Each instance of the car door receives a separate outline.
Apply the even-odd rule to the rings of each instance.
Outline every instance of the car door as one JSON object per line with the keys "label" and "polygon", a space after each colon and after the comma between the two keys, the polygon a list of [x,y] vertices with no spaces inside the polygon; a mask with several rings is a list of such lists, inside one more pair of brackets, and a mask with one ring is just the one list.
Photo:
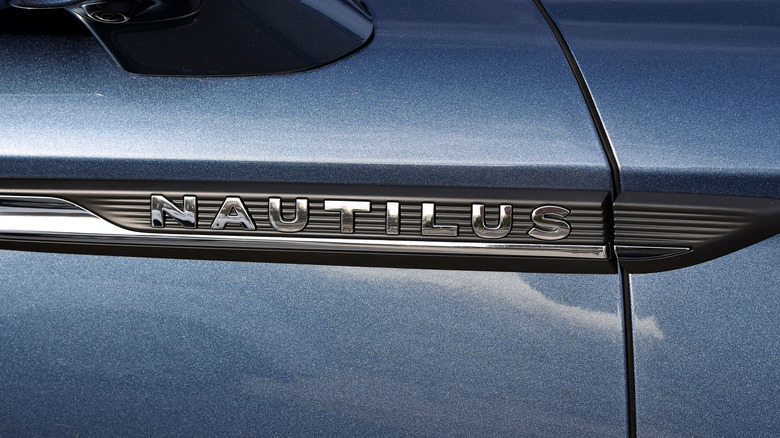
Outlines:
{"label": "car door", "polygon": [[[572,2],[553,0],[545,1],[572,50],[591,91],[620,165],[621,193],[615,201],[615,245],[670,243],[679,246],[699,246],[703,258],[695,266],[685,267],[668,258],[664,272],[633,271],[629,278],[634,322],[633,340],[637,436],[777,436],[780,432],[776,419],[780,408],[777,312],[780,301],[778,273],[778,215],[780,152],[778,123],[780,89],[777,85],[780,11],[776,2]],[[635,329],[643,319],[653,319],[663,336],[655,340]],[[766,222],[756,218],[765,211]]]}
{"label": "car door", "polygon": [[[700,172],[694,153],[671,173],[662,149],[639,157],[618,132],[634,132],[637,101],[618,99],[631,79],[624,70],[602,68],[617,56],[587,58],[569,4],[507,1],[426,3],[376,0],[367,4],[374,26],[372,39],[357,51],[326,65],[296,73],[231,77],[138,75],[118,67],[94,39],[53,12],[3,8],[0,63],[5,90],[0,97],[2,271],[1,361],[2,433],[10,435],[400,435],[617,436],[707,431],[679,426],[692,416],[728,412],[729,421],[714,431],[772,432],[772,422],[746,424],[738,419],[754,406],[764,406],[749,418],[770,418],[774,386],[756,386],[775,372],[773,343],[760,354],[735,356],[733,349],[746,344],[752,353],[778,333],[770,315],[777,307],[776,238],[733,252],[777,233],[776,146],[766,143],[770,161],[755,172],[749,163],[728,171],[768,180],[769,192],[716,183],[723,172]],[[739,406],[691,404],[686,387],[696,386],[695,401],[723,395],[736,381],[746,399]],[[696,225],[681,237],[652,215]],[[704,385],[712,374],[733,376],[728,382]],[[768,309],[749,325],[747,308]],[[672,415],[661,399],[688,406]],[[698,350],[702,336],[715,334],[714,345]],[[237,17],[236,29],[262,25]],[[753,374],[733,375],[748,363],[756,366]],[[720,234],[708,231],[711,223],[726,224]],[[714,309],[704,290],[720,298]],[[692,318],[681,309],[704,312]]]}

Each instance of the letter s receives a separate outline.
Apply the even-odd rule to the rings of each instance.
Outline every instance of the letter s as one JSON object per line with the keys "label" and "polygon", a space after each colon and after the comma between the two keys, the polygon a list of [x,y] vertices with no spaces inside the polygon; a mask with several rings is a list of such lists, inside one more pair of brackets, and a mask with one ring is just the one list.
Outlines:
{"label": "letter s", "polygon": [[531,212],[531,220],[535,226],[527,233],[532,237],[542,240],[559,240],[568,236],[571,231],[571,225],[564,219],[571,211],[560,206],[539,206]]}

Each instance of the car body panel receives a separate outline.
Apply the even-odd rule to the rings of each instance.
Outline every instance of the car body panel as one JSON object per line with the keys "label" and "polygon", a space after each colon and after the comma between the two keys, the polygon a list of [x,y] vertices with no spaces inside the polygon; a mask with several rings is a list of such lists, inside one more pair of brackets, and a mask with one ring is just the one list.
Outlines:
{"label": "car body panel", "polygon": [[[668,273],[600,275],[480,272],[192,260],[0,251],[0,402],[0,435],[392,435],[620,436],[773,433],[771,420],[777,417],[776,358],[777,242],[776,237],[725,257]],[[0,28],[0,109],[0,181],[81,180],[168,182],[175,184],[231,183],[387,187],[580,190],[734,195],[779,198],[777,50],[776,4],[763,2],[588,2],[491,0],[487,2],[371,0],[375,34],[366,47],[325,67],[289,75],[227,78],[138,76],[122,71],[89,35]],[[569,64],[564,50],[571,49],[576,63]],[[603,123],[607,136],[601,139],[596,128]],[[597,113],[586,104],[591,91]],[[556,24],[566,41],[556,39]]]}
{"label": "car body panel", "polygon": [[622,190],[717,194],[780,198],[780,154],[777,149],[780,138],[780,90],[776,80],[780,73],[780,4],[768,0],[685,2],[642,0],[628,2],[545,0],[545,4],[563,33],[587,82],[607,131],[618,161]]}
{"label": "car body panel", "polygon": [[[277,435],[292,436],[450,435],[626,436],[626,379],[620,281],[617,275],[522,274],[202,261],[0,251],[2,275],[2,393],[1,435],[161,435]],[[363,50],[322,68],[292,75],[231,78],[147,78],[124,72],[87,35],[0,35],[0,69],[6,91],[0,97],[5,116],[0,122],[0,177],[17,178],[358,184],[371,185],[612,190],[610,169],[580,92],[554,36],[532,2],[491,1],[475,11],[471,2],[376,1],[369,4],[376,28],[374,39]]]}
{"label": "car body panel", "polygon": [[[767,1],[674,2],[643,0],[629,2],[545,0],[547,6],[577,60],[591,92],[617,158],[622,191],[734,195],[780,199],[780,87],[776,84],[780,69],[780,4]],[[780,307],[780,272],[776,269],[780,241],[776,236],[729,255],[694,266],[666,272],[629,275],[633,325],[649,319],[657,323],[661,336],[652,340],[635,329],[632,336],[636,413],[636,436],[777,436],[780,392],[777,312]],[[705,235],[714,228],[702,221],[695,233]],[[658,230],[669,224],[657,219]]]}
{"label": "car body panel", "polygon": [[233,181],[579,189],[611,189],[609,168],[577,85],[550,29],[530,2],[494,1],[482,4],[477,14],[467,1],[428,3],[405,1],[379,1],[370,6],[378,30],[370,44],[353,55],[321,68],[296,74],[238,78],[176,78],[144,77],[124,72],[114,64],[91,37],[4,35],[0,51],[0,71],[5,89],[0,101],[6,115],[0,122],[0,175],[7,177]]}
{"label": "car body panel", "polygon": [[780,237],[776,236],[737,252],[696,266],[667,272],[630,275],[634,324],[650,319],[656,323],[661,337],[651,338],[635,330],[634,339],[637,410],[637,436],[737,436],[768,437],[780,434],[777,414],[780,410],[780,326],[777,321],[780,304],[780,278],[777,274],[777,261],[780,256]]}
{"label": "car body panel", "polygon": [[[0,366],[0,431],[4,435],[120,435],[447,436],[626,436],[625,373],[619,279],[614,275],[573,275],[415,270],[110,257],[0,251],[1,302]],[[656,337],[656,330],[649,325],[647,335]]]}

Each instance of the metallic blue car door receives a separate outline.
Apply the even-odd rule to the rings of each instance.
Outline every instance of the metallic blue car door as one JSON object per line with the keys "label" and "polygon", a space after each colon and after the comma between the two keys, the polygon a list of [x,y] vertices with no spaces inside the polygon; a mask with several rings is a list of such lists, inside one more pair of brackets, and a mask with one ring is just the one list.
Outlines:
{"label": "metallic blue car door", "polygon": [[[588,83],[620,165],[622,192],[615,201],[615,242],[668,239],[682,245],[693,240],[720,239],[726,229],[742,222],[748,203],[761,203],[776,210],[780,204],[780,88],[776,82],[780,71],[780,5],[772,1],[682,2],[633,1],[623,2],[545,0]],[[770,232],[755,238],[743,233],[734,253],[690,267],[654,273],[635,272],[630,275],[630,299],[632,307],[637,436],[780,436],[780,384],[778,311],[780,304],[779,237],[756,241],[777,233],[779,220],[776,213],[770,219]],[[647,192],[655,192],[656,208],[651,212],[638,208],[636,200],[648,197]],[[658,331],[653,338],[637,328],[650,319]],[[661,199],[686,199],[685,204],[664,204]],[[703,199],[720,205],[705,210]]]}
{"label": "metallic blue car door", "polygon": [[[0,29],[0,179],[4,250],[0,251],[0,436],[78,435],[445,436],[625,436],[629,428],[622,285],[610,247],[613,185],[609,162],[579,85],[554,33],[534,2],[499,0],[481,2],[374,0],[367,3],[375,26],[372,40],[359,51],[320,68],[292,74],[238,77],[160,77],[135,75],[120,69],[88,34],[33,28],[46,11],[0,10],[5,30]],[[393,207],[400,210],[400,237],[469,248],[502,231],[499,207],[514,207],[510,247],[545,256],[421,253],[381,254],[384,243],[354,254],[347,246],[394,238]],[[278,232],[281,240],[297,226],[296,198],[310,201],[313,240],[330,231],[339,249],[324,253],[310,247],[236,252],[223,240],[269,242],[260,234]],[[634,319],[634,333],[663,342],[663,333],[652,316]],[[178,240],[148,242],[165,220]],[[352,210],[327,211],[326,201],[364,202]],[[83,225],[76,239],[65,227],[71,218]],[[180,243],[191,227],[206,234]],[[277,194],[282,203],[274,226],[272,205]],[[569,264],[593,256],[597,264]],[[219,248],[192,247],[219,240]],[[432,210],[451,201],[451,210]]]}

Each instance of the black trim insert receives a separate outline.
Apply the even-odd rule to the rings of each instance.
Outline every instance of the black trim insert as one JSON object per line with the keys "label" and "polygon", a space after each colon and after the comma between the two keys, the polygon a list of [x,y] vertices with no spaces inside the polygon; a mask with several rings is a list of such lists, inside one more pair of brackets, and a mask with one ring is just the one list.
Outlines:
{"label": "black trim insert", "polygon": [[[471,270],[506,271],[616,273],[616,264],[609,251],[610,204],[608,191],[573,191],[299,184],[54,180],[14,180],[1,181],[0,224],[6,227],[0,237],[0,247],[45,251],[185,258]],[[112,225],[136,234],[122,237],[110,230],[101,235],[62,230],[52,212],[45,212],[54,228],[30,228],[16,204],[25,196],[34,204],[41,204],[42,198],[59,199],[72,203]],[[151,195],[162,195],[180,209],[185,196],[197,197],[197,228],[185,227],[169,216],[164,227],[152,227],[150,201]],[[537,207],[557,205],[570,211],[565,217],[571,234],[558,240],[542,240],[529,236],[528,231],[535,226],[530,216]],[[471,204],[485,204],[485,224],[498,224],[499,204],[512,204],[512,227],[509,235],[493,239],[477,236],[471,225]],[[308,199],[308,222],[302,230],[286,233],[275,230],[269,221],[269,197],[281,197],[284,217],[293,217],[296,197]],[[228,197],[240,199],[256,229],[246,230],[237,223],[221,229],[211,229],[218,212]],[[355,213],[353,233],[341,231],[339,211],[326,211],[323,204],[327,199],[343,201],[370,201],[372,211]],[[434,203],[436,224],[458,225],[458,236],[422,235],[421,208],[422,203]],[[386,224],[386,202],[398,202],[400,206],[400,233],[388,234]],[[40,216],[32,205],[32,214]]]}
{"label": "black trim insert", "polygon": [[[654,272],[682,268],[710,260],[749,246],[780,232],[780,200],[774,199],[737,197],[730,196],[635,192],[623,192],[614,203],[615,234],[614,243],[622,268],[631,273]],[[666,255],[658,249],[668,249]],[[642,248],[648,249],[642,257]]]}

